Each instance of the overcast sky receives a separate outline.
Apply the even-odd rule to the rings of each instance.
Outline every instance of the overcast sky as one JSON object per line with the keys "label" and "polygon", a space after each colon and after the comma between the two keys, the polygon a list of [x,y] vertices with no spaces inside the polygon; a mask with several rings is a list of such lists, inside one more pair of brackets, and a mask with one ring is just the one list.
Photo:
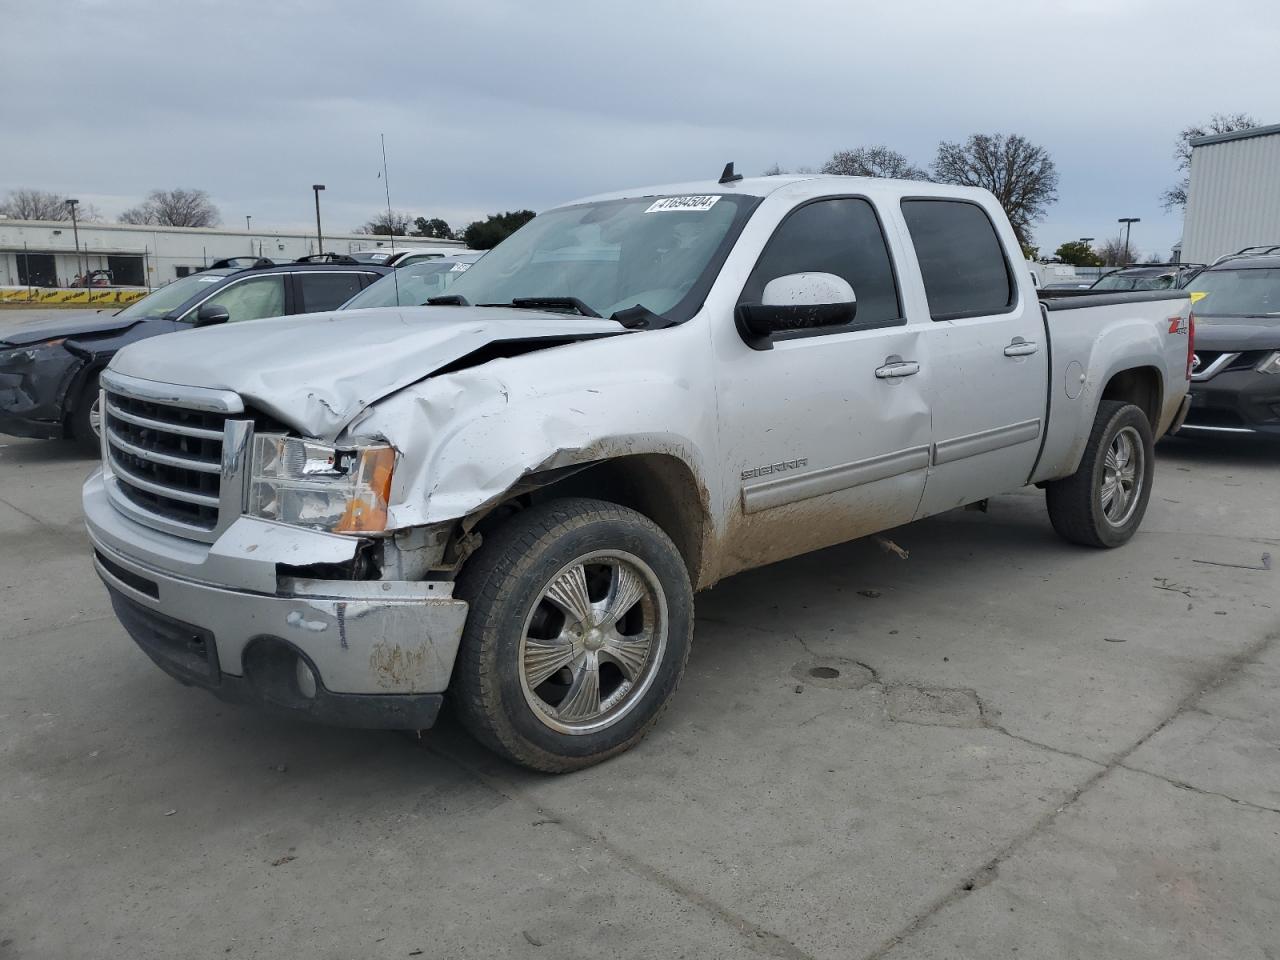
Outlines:
{"label": "overcast sky", "polygon": [[112,217],[155,187],[195,186],[209,191],[229,226],[252,214],[255,228],[305,227],[313,218],[311,183],[322,183],[325,230],[349,231],[383,207],[379,134],[386,134],[393,208],[462,224],[490,212],[528,207],[538,211],[577,196],[631,186],[715,176],[728,159],[749,174],[774,164],[817,167],[836,149],[883,142],[927,166],[940,139],[959,140],[974,132],[1017,132],[1048,148],[1060,172],[1059,200],[1034,233],[1046,251],[1067,239],[1114,236],[1118,216],[1139,216],[1134,245],[1164,255],[1181,234],[1181,215],[1162,212],[1158,195],[1177,178],[1171,153],[1178,130],[1218,112],[1248,111],[1263,123],[1280,123],[1280,3],[1160,0],[972,0],[962,3],[721,0],[460,0],[450,3],[402,0],[0,0],[5,40],[0,66],[0,193],[23,185],[73,194]]}

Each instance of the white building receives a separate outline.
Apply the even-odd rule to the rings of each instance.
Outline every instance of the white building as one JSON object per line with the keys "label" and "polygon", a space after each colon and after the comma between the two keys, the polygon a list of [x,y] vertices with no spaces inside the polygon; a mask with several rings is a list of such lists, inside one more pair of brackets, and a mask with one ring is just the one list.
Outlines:
{"label": "white building", "polygon": [[[172,227],[103,223],[79,224],[76,231],[71,222],[23,221],[0,217],[0,286],[68,286],[73,278],[85,271],[110,270],[117,285],[152,287],[162,285],[223,258],[254,255],[287,262],[318,252],[316,235],[303,232]],[[350,253],[362,250],[425,245],[465,248],[463,241],[347,234],[324,235],[324,252]],[[76,253],[76,232],[80,251]]]}
{"label": "white building", "polygon": [[1280,244],[1280,124],[1192,139],[1190,183],[1182,244],[1182,260],[1192,263],[1210,263],[1217,258],[1251,246]]}

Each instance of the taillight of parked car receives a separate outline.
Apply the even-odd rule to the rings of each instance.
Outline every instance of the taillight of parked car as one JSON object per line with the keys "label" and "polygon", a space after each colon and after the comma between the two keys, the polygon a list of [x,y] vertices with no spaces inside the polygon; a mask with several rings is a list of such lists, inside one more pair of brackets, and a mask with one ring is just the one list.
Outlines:
{"label": "taillight of parked car", "polygon": [[1189,381],[1192,376],[1194,360],[1195,360],[1194,346],[1195,336],[1195,321],[1194,312],[1190,312],[1188,318],[1188,341],[1186,371],[1186,377]]}

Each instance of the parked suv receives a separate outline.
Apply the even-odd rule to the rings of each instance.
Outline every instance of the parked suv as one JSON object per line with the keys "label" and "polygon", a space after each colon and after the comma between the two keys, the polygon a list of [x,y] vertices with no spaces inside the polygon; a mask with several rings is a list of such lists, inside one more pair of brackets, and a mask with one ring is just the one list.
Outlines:
{"label": "parked suv", "polygon": [[208,270],[174,281],[112,315],[101,312],[60,313],[48,318],[0,328],[0,431],[24,437],[91,439],[95,431],[99,373],[122,346],[146,338],[212,324],[332,310],[390,271],[386,268],[370,264],[302,263],[273,264],[267,261],[245,269],[230,267]]}
{"label": "parked suv", "polygon": [[1197,275],[1188,286],[1197,322],[1197,337],[1192,365],[1191,408],[1182,429],[1189,432],[1260,433],[1280,436],[1280,253],[1265,255],[1232,255]]}

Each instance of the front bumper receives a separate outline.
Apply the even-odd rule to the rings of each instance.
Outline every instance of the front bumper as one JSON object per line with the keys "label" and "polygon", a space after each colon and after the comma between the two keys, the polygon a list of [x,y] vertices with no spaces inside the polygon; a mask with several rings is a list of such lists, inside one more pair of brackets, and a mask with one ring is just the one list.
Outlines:
{"label": "front bumper", "polygon": [[1249,370],[1220,373],[1209,380],[1191,383],[1191,406],[1180,432],[1195,433],[1254,433],[1280,436],[1280,376]]}
{"label": "front bumper", "polygon": [[83,500],[96,570],[108,588],[117,615],[134,640],[163,669],[184,683],[204,687],[225,700],[257,703],[312,720],[346,726],[421,729],[433,724],[449,681],[467,611],[466,602],[452,598],[448,582],[312,580],[283,576],[276,567],[331,561],[344,540],[354,553],[355,540],[246,518],[234,522],[214,544],[200,544],[142,526],[113,508],[98,470],[85,483]]}
{"label": "front bumper", "polygon": [[[0,432],[11,436],[36,439],[63,439],[66,435],[66,430],[62,421],[51,421],[35,419],[12,414],[0,408]],[[0,394],[0,404],[5,403],[4,398]]]}

